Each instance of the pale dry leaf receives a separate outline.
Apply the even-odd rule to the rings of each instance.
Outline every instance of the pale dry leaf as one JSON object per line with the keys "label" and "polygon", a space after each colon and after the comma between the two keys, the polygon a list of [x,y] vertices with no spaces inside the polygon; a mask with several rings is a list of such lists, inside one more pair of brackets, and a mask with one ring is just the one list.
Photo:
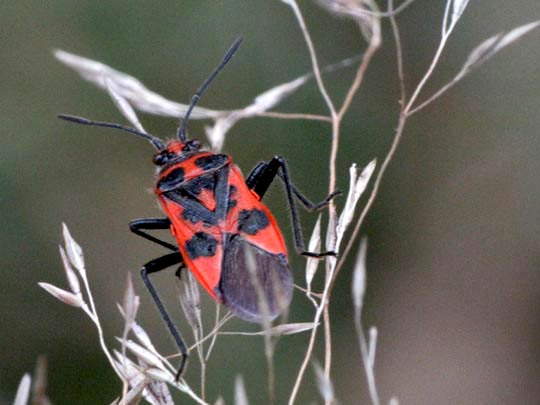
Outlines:
{"label": "pale dry leaf", "polygon": [[187,281],[184,285],[184,293],[179,296],[181,306],[185,316],[192,329],[199,329],[199,322],[201,314],[200,305],[200,295],[197,282],[191,272],[187,272]]}
{"label": "pale dry leaf", "polygon": [[[161,360],[162,364],[167,364],[168,366],[167,360],[162,357],[153,345],[148,335],[142,327],[135,322],[132,325],[132,331],[135,336],[140,343],[151,353]],[[139,368],[133,363],[129,359],[125,358],[132,364],[128,371],[136,374],[140,374]],[[119,352],[114,351],[120,362],[124,359],[123,355]],[[127,344],[127,340],[122,342],[123,344]],[[183,385],[180,389],[186,390]]]}
{"label": "pale dry leaf", "polygon": [[161,369],[150,367],[144,371],[145,374],[153,380],[161,382],[169,383],[173,383],[175,380],[175,376],[171,373],[167,371],[165,371]]}
{"label": "pale dry leaf", "polygon": [[[329,216],[328,221],[327,230],[325,240],[325,245],[327,250],[331,251],[335,251],[337,246],[336,245],[336,221],[335,216]],[[334,258],[330,256],[328,258],[332,264],[332,262],[335,258]]]}
{"label": "pale dry leaf", "polygon": [[254,99],[253,103],[241,109],[231,111],[216,119],[214,125],[205,127],[205,131],[211,147],[215,151],[219,151],[222,149],[227,132],[240,120],[253,117],[265,112],[279,104],[284,99],[292,94],[308,80],[313,75],[307,74],[286,83],[281,84],[263,92]]}
{"label": "pale dry leaf", "polygon": [[360,246],[354,267],[353,273],[352,288],[353,305],[357,314],[361,313],[362,309],[363,303],[366,287],[366,273],[367,275],[366,266],[367,242],[367,238],[362,238],[360,242]]}
{"label": "pale dry leaf", "polygon": [[346,17],[351,18],[356,21],[369,19],[373,15],[367,7],[366,1],[362,0],[318,0],[317,4],[333,14],[339,17]]}
{"label": "pale dry leaf", "polygon": [[188,284],[188,286],[193,304],[197,311],[200,312],[201,300],[200,296],[199,283],[194,276],[192,272],[187,272]]}
{"label": "pale dry leaf", "polygon": [[135,405],[139,404],[142,397],[143,391],[147,384],[146,380],[141,380],[139,383],[131,387],[126,394],[125,397],[118,398],[112,403],[115,405]]}
{"label": "pale dry leaf", "polygon": [[462,72],[470,69],[476,64],[481,62],[485,56],[489,54],[493,49],[495,44],[500,38],[501,34],[497,34],[489,38],[473,49],[466,60],[462,68]]}
{"label": "pale dry leaf", "polygon": [[338,17],[342,17],[350,19],[357,23],[359,26],[365,39],[370,42],[372,38],[377,37],[376,41],[380,41],[380,13],[376,2],[368,0],[318,0],[317,3],[331,13]]}
{"label": "pale dry leaf", "polygon": [[306,322],[304,323],[291,323],[278,325],[270,329],[269,333],[274,336],[289,335],[295,334],[311,330],[319,324],[312,322]]}
{"label": "pale dry leaf", "polygon": [[319,392],[326,403],[335,403],[336,399],[335,396],[335,392],[331,381],[325,374],[322,368],[318,362],[314,361],[312,363],[315,373],[317,385]]}
{"label": "pale dry leaf", "polygon": [[64,267],[66,275],[71,291],[82,299],[82,295],[78,278],[74,271],[65,251],[63,247],[59,245],[59,250]]}
{"label": "pale dry leaf", "polygon": [[174,405],[174,400],[173,402],[172,396],[168,387],[165,383],[157,381],[153,381],[148,384],[143,392],[143,395],[146,401],[156,405]]}
{"label": "pale dry leaf", "polygon": [[132,331],[139,342],[144,346],[150,351],[154,353],[157,353],[157,351],[153,344],[152,344],[151,340],[149,336],[143,328],[138,324],[134,322],[132,325]]}
{"label": "pale dry leaf", "polygon": [[452,5],[452,23],[450,24],[455,24],[460,19],[464,12],[469,2],[469,0],[453,0]]}
{"label": "pale dry leaf", "polygon": [[27,405],[30,394],[31,378],[30,374],[25,373],[22,378],[19,384],[15,398],[13,404],[16,405]]}
{"label": "pale dry leaf", "polygon": [[[110,80],[114,87],[116,93],[127,100],[133,108],[143,112],[163,116],[179,118],[184,116],[188,108],[187,104],[178,103],[167,99],[158,94],[147,89],[141,81],[129,75],[114,69],[102,63],[86,58],[61,50],[55,50],[54,55],[61,62],[74,70],[84,79],[90,82],[100,88],[106,90],[106,81]],[[190,118],[196,120],[201,119],[216,118],[227,112],[214,110],[201,107],[195,107],[192,112]]]}
{"label": "pale dry leaf", "polygon": [[[67,66],[75,70],[82,78],[107,91],[124,116],[138,129],[145,132],[137,118],[134,110],[156,115],[172,117],[183,117],[189,106],[169,100],[147,89],[138,79],[110,67],[102,63],[57,49],[54,53],[56,58]],[[262,93],[254,99],[253,103],[241,109],[231,110],[213,110],[201,107],[195,107],[190,117],[192,119],[211,119],[215,121],[213,126],[205,128],[212,150],[217,151],[221,150],[226,133],[240,120],[258,115],[277,105],[285,98],[293,93],[308,80],[313,76],[309,73],[286,83],[274,87]],[[350,58],[321,70],[323,71],[332,71],[352,65],[359,58]]]}
{"label": "pale dry leaf", "polygon": [[118,109],[125,118],[138,130],[142,132],[146,133],[135,112],[130,103],[115,90],[113,82],[107,78],[105,81],[107,91],[113,102]]}
{"label": "pale dry leaf", "polygon": [[86,274],[84,261],[84,257],[82,249],[78,244],[72,237],[66,224],[62,223],[63,230],[63,234],[65,245],[66,252],[69,259],[72,264],[80,273],[82,277],[86,277]]}
{"label": "pale dry leaf", "polygon": [[359,199],[365,190],[374,171],[376,166],[376,159],[374,159],[363,169],[362,173],[358,176],[358,169],[354,163],[349,169],[350,179],[349,189],[345,205],[340,215],[336,229],[338,242],[337,246],[339,249],[339,244],[343,237],[345,231],[352,220],[357,203]]}
{"label": "pale dry leaf", "polygon": [[[308,245],[308,251],[313,252],[319,252],[321,247],[321,215],[319,214],[318,218],[315,225],[311,236]],[[316,258],[309,257],[307,260],[305,273],[307,289],[309,293],[311,290],[311,284],[318,267],[320,260]]]}
{"label": "pale dry leaf", "polygon": [[451,7],[453,3],[453,0],[446,0],[444,11],[443,21],[442,26],[442,36],[443,38],[448,36],[451,32],[452,28],[453,28],[451,24]]}
{"label": "pale dry leaf", "polygon": [[253,336],[278,336],[289,335],[311,330],[319,324],[317,323],[307,322],[305,323],[295,323],[283,324],[268,328],[260,331],[254,332],[219,332],[220,335],[230,335]]}
{"label": "pale dry leaf", "polygon": [[389,401],[388,405],[399,405],[400,403],[398,398],[396,397],[392,397]]}
{"label": "pale dry leaf", "polygon": [[540,26],[540,20],[539,20],[515,28],[506,33],[501,32],[485,40],[473,49],[470,53],[461,69],[453,80],[452,83],[456,82],[472,70],[493,56],[505,47],[520,39],[522,37]]}
{"label": "pale dry leaf", "polygon": [[119,352],[115,350],[113,352],[116,358],[115,363],[116,369],[121,373],[123,377],[128,383],[132,387],[137,385],[144,381],[148,382],[147,378],[144,375],[141,371],[139,366],[127,357],[125,357]]}
{"label": "pale dry leaf", "polygon": [[122,351],[124,357],[126,353],[126,344],[128,337],[129,332],[132,328],[132,326],[135,321],[136,316],[139,306],[139,297],[135,295],[134,289],[131,277],[131,273],[127,273],[127,278],[126,287],[124,293],[123,301],[123,305],[124,306],[120,307],[120,311],[123,316],[125,321],[124,326],[122,337],[121,339]]}
{"label": "pale dry leaf", "polygon": [[235,382],[235,400],[234,404],[237,405],[249,405],[249,403],[246,392],[244,383],[243,379],[240,375],[236,377]]}
{"label": "pale dry leaf", "polygon": [[226,405],[224,400],[223,397],[219,396],[214,403],[214,405]]}
{"label": "pale dry leaf", "polygon": [[216,119],[213,126],[205,126],[205,130],[208,141],[209,139],[210,146],[213,151],[218,152],[223,148],[225,137],[227,133],[237,122],[243,118],[243,115],[238,113],[239,112],[235,111],[228,114],[223,117]]}
{"label": "pale dry leaf", "polygon": [[376,327],[372,326],[369,330],[368,351],[368,360],[371,367],[372,368],[374,367],[376,352],[378,334],[378,330]]}
{"label": "pale dry leaf", "polygon": [[512,43],[516,41],[526,34],[540,26],[540,20],[536,20],[538,21],[531,22],[515,28],[505,34],[503,34],[500,40],[494,48],[493,53],[495,53],[499,51],[503,48]]}
{"label": "pale dry leaf", "polygon": [[[150,351],[132,340],[128,339],[125,343],[127,349],[131,351],[138,359],[151,366],[167,371],[167,370],[162,361],[160,357],[156,354]],[[122,339],[117,338],[121,343]]]}
{"label": "pale dry leaf", "polygon": [[[140,343],[153,353],[159,354],[157,351],[145,330],[134,320],[131,324],[131,330],[139,342]],[[126,317],[124,311],[121,305],[116,304],[120,313],[125,321]],[[137,302],[138,300],[137,306],[140,302],[137,295]]]}
{"label": "pale dry leaf", "polygon": [[42,282],[38,282],[38,285],[44,289],[50,294],[64,303],[71,306],[76,307],[83,307],[85,304],[81,297],[76,294],[70,292],[59,288],[55,286],[48,283]]}
{"label": "pale dry leaf", "polygon": [[198,319],[193,307],[189,298],[186,294],[180,294],[179,298],[182,310],[186,319],[188,323],[192,329],[198,329]]}
{"label": "pale dry leaf", "polygon": [[127,277],[126,286],[123,299],[123,307],[122,305],[124,320],[125,318],[125,335],[127,335],[127,332],[131,329],[136,317],[140,303],[140,299],[135,293],[135,292],[131,276],[131,273],[127,273]]}
{"label": "pale dry leaf", "polygon": [[136,375],[140,373],[139,367],[129,358],[120,352],[113,348],[113,353],[116,358],[116,363],[121,365],[122,372],[128,381]]}
{"label": "pale dry leaf", "polygon": [[250,116],[264,112],[275,106],[295,92],[310,79],[313,75],[309,73],[288,82],[276,86],[262,93],[256,97],[251,105],[241,110],[248,116]]}

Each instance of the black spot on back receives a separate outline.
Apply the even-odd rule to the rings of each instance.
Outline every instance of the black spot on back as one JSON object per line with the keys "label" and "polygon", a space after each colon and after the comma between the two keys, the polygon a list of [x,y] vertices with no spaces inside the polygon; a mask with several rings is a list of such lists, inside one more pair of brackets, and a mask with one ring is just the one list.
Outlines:
{"label": "black spot on back", "polygon": [[182,183],[182,187],[179,187],[168,190],[164,193],[165,196],[173,201],[179,202],[184,198],[188,198],[192,200],[198,200],[198,197],[203,189],[214,191],[215,185],[215,177],[212,173],[211,175],[205,175],[197,177],[189,181]]}
{"label": "black spot on back", "polygon": [[240,211],[238,218],[238,227],[239,231],[246,233],[250,235],[255,235],[258,231],[267,227],[270,223],[268,218],[264,211],[257,209],[251,210],[244,210]]}
{"label": "black spot on back", "polygon": [[231,185],[229,189],[229,198],[227,208],[227,212],[228,212],[237,205],[237,200],[233,198],[236,197],[237,189],[237,187],[233,185]]}
{"label": "black spot on back", "polygon": [[157,184],[158,189],[162,191],[167,191],[175,188],[181,184],[184,180],[185,171],[182,167],[178,167],[170,172],[168,175],[160,179]]}
{"label": "black spot on back", "polygon": [[185,220],[190,222],[194,224],[202,222],[204,226],[205,225],[217,225],[217,220],[216,216],[214,212],[209,210],[199,202],[184,198],[177,201],[183,207],[182,218]]}
{"label": "black spot on back", "polygon": [[224,154],[212,154],[214,155],[204,156],[199,158],[195,160],[195,165],[205,170],[216,169],[223,166],[227,163],[228,156]]}
{"label": "black spot on back", "polygon": [[195,196],[199,195],[203,189],[213,191],[215,187],[215,175],[203,175],[195,178],[189,182],[186,186],[186,191]]}
{"label": "black spot on back", "polygon": [[212,236],[207,233],[203,232],[197,232],[190,240],[186,242],[186,249],[188,256],[192,259],[196,259],[199,257],[209,257],[213,256],[216,252],[218,241]]}
{"label": "black spot on back", "polygon": [[236,207],[237,203],[237,200],[231,199],[230,199],[229,198],[227,208],[227,212],[229,212],[232,208]]}
{"label": "black spot on back", "polygon": [[182,212],[182,217],[183,219],[192,223],[195,224],[201,221],[202,219],[199,213],[193,209],[187,208]]}

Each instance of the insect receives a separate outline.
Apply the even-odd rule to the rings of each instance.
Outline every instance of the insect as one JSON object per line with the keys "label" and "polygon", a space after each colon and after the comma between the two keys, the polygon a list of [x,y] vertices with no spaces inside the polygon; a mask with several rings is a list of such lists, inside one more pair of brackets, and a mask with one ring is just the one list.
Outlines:
{"label": "insect", "polygon": [[[285,242],[274,217],[261,200],[277,175],[284,184],[291,216],[296,250],[302,255],[317,258],[336,254],[332,252],[315,253],[306,251],[295,202],[296,198],[307,210],[315,210],[326,206],[339,192],[332,193],[324,200],[314,205],[292,184],[286,160],[278,156],[267,162],[260,162],[246,178],[228,155],[203,150],[199,141],[187,138],[186,127],[190,114],[206,88],[233,56],[243,40],[238,39],[225,55],[223,59],[194,95],[177,132],[177,138],[166,142],[150,134],[119,124],[97,121],[69,115],[58,115],[62,119],[80,124],[119,129],[148,140],[157,150],[152,162],[157,166],[157,180],[154,190],[166,218],[144,218],[130,222],[130,229],[136,234],[173,252],[147,262],[141,269],[141,276],[182,355],[177,377],[179,378],[186,364],[188,352],[183,339],[169,316],[148,275],[176,265],[181,269],[188,268],[211,297],[223,304],[239,318],[253,322],[275,319],[288,306],[292,297],[293,281],[288,262]],[[158,238],[147,231],[169,229],[176,240],[175,245]]]}

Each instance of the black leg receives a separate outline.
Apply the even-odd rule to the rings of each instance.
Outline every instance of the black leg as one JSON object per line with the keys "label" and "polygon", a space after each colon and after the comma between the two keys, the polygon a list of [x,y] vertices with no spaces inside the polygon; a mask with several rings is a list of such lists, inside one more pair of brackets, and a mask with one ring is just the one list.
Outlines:
{"label": "black leg", "polygon": [[174,245],[159,239],[143,231],[144,230],[164,230],[170,228],[170,223],[169,219],[165,218],[164,219],[158,218],[146,218],[142,219],[134,220],[129,223],[130,230],[134,233],[144,238],[160,245],[164,247],[173,251],[178,251],[178,247]]}
{"label": "black leg", "polygon": [[[259,162],[252,170],[246,179],[245,183],[250,189],[254,189],[257,183],[259,182],[260,178],[263,174],[263,173],[268,166],[268,163],[264,162]],[[263,191],[262,196],[260,193],[256,193],[261,197],[261,200],[264,194],[264,193]],[[272,180],[274,176],[275,178],[275,173],[272,177]]]}
{"label": "black leg", "polygon": [[[286,181],[283,173],[270,167],[271,162],[270,163],[262,162],[258,163],[256,167],[251,171],[246,180],[249,189],[253,189],[262,200],[262,198],[277,174],[284,183]],[[317,203],[311,202],[290,180],[289,182],[295,196],[302,204],[307,211],[316,211],[327,206],[332,199],[337,196],[342,194],[342,191],[337,190],[328,195],[325,199]]]}
{"label": "black leg", "polygon": [[179,263],[183,263],[183,258],[179,252],[175,252],[155,259],[145,264],[141,270],[141,277],[170,332],[173,337],[178,348],[182,356],[181,361],[176,376],[176,380],[178,381],[185,367],[188,357],[188,353],[187,348],[180,334],[174,325],[167,312],[152,283],[149,278],[149,274],[158,272]]}
{"label": "black leg", "polygon": [[[302,204],[307,211],[311,212],[316,211],[329,205],[330,201],[335,197],[343,193],[339,190],[335,190],[330,194],[323,200],[317,203],[312,202],[304,195],[300,191],[291,181],[290,185],[296,197]],[[278,172],[278,175],[283,182],[285,182],[284,175],[280,172]]]}
{"label": "black leg", "polygon": [[298,214],[294,200],[294,196],[310,211],[316,210],[327,206],[332,198],[341,193],[338,191],[331,194],[324,200],[318,203],[313,203],[298,190],[291,181],[287,164],[284,158],[276,155],[269,163],[262,162],[257,165],[248,176],[246,182],[247,186],[255,192],[262,199],[276,175],[280,177],[285,187],[292,220],[294,241],[296,249],[300,255],[319,258],[330,255],[335,256],[336,252],[323,252],[319,253],[306,251]]}

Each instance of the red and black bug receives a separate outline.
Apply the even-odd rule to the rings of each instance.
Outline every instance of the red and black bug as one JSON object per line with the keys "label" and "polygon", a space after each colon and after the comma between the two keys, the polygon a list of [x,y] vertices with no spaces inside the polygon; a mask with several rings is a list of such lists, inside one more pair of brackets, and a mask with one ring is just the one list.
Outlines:
{"label": "red and black bug", "polygon": [[[293,281],[288,262],[285,242],[274,217],[261,200],[275,177],[279,177],[284,184],[291,216],[296,250],[304,256],[321,257],[335,254],[331,252],[314,253],[306,251],[294,199],[298,199],[309,211],[325,207],[337,193],[333,193],[320,203],[313,204],[292,184],[286,161],[278,155],[268,162],[260,162],[245,180],[240,170],[228,155],[201,150],[201,142],[186,137],[186,125],[192,110],[205,89],[235,53],[241,42],[239,38],[228,51],[219,65],[196,92],[177,132],[177,138],[166,143],[154,136],[123,125],[98,121],[67,115],[59,115],[62,119],[80,124],[120,129],[147,139],[158,150],[152,159],[158,170],[155,192],[167,218],[148,218],[135,220],[130,223],[130,229],[136,234],[173,251],[147,263],[141,268],[141,276],[176,343],[182,355],[178,378],[185,365],[188,353],[182,338],[169,316],[148,275],[176,265],[189,269],[200,283],[213,298],[226,306],[239,318],[253,322],[261,322],[266,317],[272,321],[288,306],[292,296]],[[148,231],[169,229],[177,242],[176,246],[146,232]]]}

